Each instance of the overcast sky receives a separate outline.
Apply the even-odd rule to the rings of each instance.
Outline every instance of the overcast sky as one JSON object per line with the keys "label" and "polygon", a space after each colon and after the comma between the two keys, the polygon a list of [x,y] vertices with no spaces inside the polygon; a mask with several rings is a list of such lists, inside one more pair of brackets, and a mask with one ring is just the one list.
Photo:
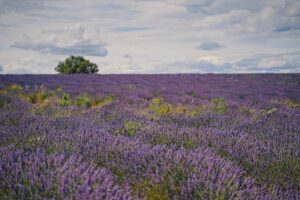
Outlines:
{"label": "overcast sky", "polygon": [[300,0],[294,0],[156,0],[84,0],[0,0],[0,73],[8,74],[15,73],[19,74],[30,73],[55,73],[54,68],[59,61],[64,59],[70,55],[81,55],[98,64],[101,73],[209,73],[288,72],[300,72]]}

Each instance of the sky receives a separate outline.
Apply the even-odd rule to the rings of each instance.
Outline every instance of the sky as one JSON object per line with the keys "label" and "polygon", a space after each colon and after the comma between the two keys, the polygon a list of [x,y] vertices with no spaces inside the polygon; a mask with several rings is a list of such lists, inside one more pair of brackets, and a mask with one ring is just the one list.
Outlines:
{"label": "sky", "polygon": [[99,66],[99,73],[104,74],[135,73],[263,73],[300,73],[300,0],[294,0],[152,0],[40,0],[0,0],[0,74],[53,74],[56,64],[71,55],[78,55],[83,56]]}

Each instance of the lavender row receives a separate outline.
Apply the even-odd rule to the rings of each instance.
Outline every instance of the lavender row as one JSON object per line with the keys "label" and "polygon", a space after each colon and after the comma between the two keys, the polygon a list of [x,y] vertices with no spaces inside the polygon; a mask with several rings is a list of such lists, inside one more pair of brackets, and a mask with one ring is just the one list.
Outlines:
{"label": "lavender row", "polygon": [[[71,163],[77,167],[68,169],[71,174],[77,168],[82,168],[88,171],[104,171],[112,184],[107,189],[98,180],[96,188],[101,188],[102,194],[111,195],[112,188],[117,188],[117,196],[122,198],[169,199],[298,199],[300,189],[299,175],[300,157],[300,140],[299,85],[300,79],[298,75],[137,75],[79,76],[1,76],[0,97],[0,118],[1,152],[0,157],[3,171],[1,181],[5,190],[2,194],[17,198],[23,195],[41,195],[35,198],[47,198],[44,187],[35,192],[36,186],[26,183],[27,193],[17,188],[6,186],[16,184],[15,180],[35,174],[40,186],[44,184],[41,177],[46,177],[57,188],[56,182],[63,174],[57,173],[63,164],[56,165],[55,170],[56,176],[46,165],[47,160],[62,158],[60,163]],[[85,198],[95,199],[95,193],[88,189],[85,193],[81,188],[82,182],[76,183],[72,180],[64,185],[71,190],[74,198],[79,198],[81,194],[86,194]],[[24,160],[34,160],[46,170],[41,171]],[[60,189],[57,198],[68,198]],[[90,181],[85,188],[91,188],[94,183]],[[16,167],[25,162],[24,167],[20,170]],[[57,190],[47,195],[56,195]],[[89,176],[84,176],[83,180],[89,180]]]}

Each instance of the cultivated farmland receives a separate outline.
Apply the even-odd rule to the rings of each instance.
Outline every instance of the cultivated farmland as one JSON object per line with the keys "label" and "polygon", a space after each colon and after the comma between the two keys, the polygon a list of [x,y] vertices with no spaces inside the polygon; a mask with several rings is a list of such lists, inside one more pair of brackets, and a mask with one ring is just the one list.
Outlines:
{"label": "cultivated farmland", "polygon": [[0,199],[126,199],[299,199],[300,192],[300,75],[296,74],[208,75],[179,75],[19,75],[0,75]]}

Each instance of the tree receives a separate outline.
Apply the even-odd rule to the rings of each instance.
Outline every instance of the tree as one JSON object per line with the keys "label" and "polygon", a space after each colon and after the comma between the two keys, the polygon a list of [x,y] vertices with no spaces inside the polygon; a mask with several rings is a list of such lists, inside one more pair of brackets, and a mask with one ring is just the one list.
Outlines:
{"label": "tree", "polygon": [[81,56],[75,56],[71,55],[70,57],[66,58],[64,62],[60,61],[54,70],[62,74],[91,74],[96,73],[99,71],[98,66],[94,63],[93,63],[88,60],[87,60]]}

